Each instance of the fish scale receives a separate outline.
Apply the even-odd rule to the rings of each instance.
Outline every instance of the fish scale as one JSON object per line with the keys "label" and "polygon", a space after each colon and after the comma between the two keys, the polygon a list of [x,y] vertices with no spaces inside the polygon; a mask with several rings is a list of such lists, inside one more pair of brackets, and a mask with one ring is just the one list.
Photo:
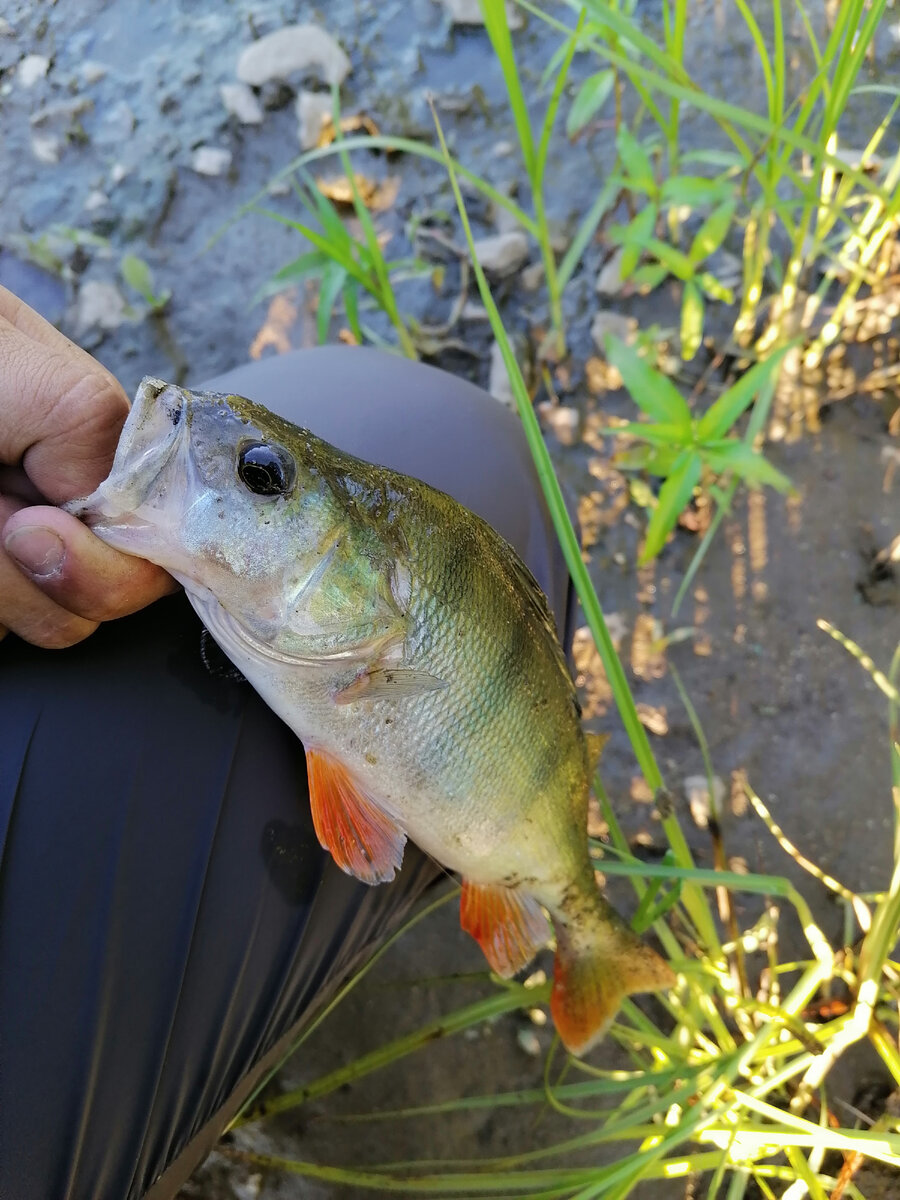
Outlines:
{"label": "fish scale", "polygon": [[407,836],[464,879],[460,921],[480,944],[493,970],[507,976],[524,967],[550,935],[549,912],[557,944],[551,1010],[567,1048],[581,1054],[601,1036],[626,993],[672,986],[672,969],[633,933],[597,891],[586,832],[591,763],[573,686],[544,595],[513,549],[480,518],[421,481],[355,459],[242,397],[197,393],[150,379],[143,382],[121,438],[110,476],[92,496],[69,506],[112,546],[154,561],[176,576],[216,642],[306,747],[310,799],[317,835],[341,868],[371,884],[389,880],[399,866]]}

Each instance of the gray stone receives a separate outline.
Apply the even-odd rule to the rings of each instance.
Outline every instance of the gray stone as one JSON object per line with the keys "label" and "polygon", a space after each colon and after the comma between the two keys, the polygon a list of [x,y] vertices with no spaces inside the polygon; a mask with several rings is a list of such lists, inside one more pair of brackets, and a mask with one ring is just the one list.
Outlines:
{"label": "gray stone", "polygon": [[63,153],[64,143],[62,138],[54,134],[33,134],[31,138],[31,148],[34,155],[40,162],[50,165],[58,163]]}
{"label": "gray stone", "polygon": [[515,400],[499,342],[494,341],[491,348],[490,370],[488,390],[495,399],[506,406],[515,409],[516,405]]}
{"label": "gray stone", "polygon": [[350,60],[334,38],[318,26],[311,24],[302,24],[283,28],[261,38],[243,50],[237,64],[237,77],[243,83],[258,87],[271,81],[284,80],[295,74],[315,71],[325,83],[340,85],[351,70]]}
{"label": "gray stone", "polygon": [[[442,0],[443,6],[453,25],[484,25],[484,20],[480,5],[478,0]],[[509,1],[506,5],[506,14],[508,23],[511,30],[520,29],[524,23],[524,17],[520,7]]]}
{"label": "gray stone", "polygon": [[304,90],[299,93],[295,107],[298,123],[298,135],[301,148],[307,150],[314,148],[317,144],[323,126],[332,113],[332,102],[329,94]]}
{"label": "gray stone", "polygon": [[529,246],[527,235],[520,229],[510,231],[475,240],[475,250],[477,258],[485,272],[500,276],[512,274],[522,266],[528,258]]}
{"label": "gray stone", "polygon": [[83,209],[87,212],[94,212],[104,207],[109,204],[109,197],[102,191],[98,189],[91,191],[86,198]]}
{"label": "gray stone", "polygon": [[624,253],[624,247],[618,247],[600,270],[596,283],[596,293],[603,295],[616,295],[622,290],[623,282],[621,276],[621,266]]}
{"label": "gray stone", "polygon": [[200,146],[193,152],[191,163],[193,170],[199,174],[210,177],[220,176],[226,172],[231,165],[232,157],[231,151],[223,148],[207,146]]}
{"label": "gray stone", "polygon": [[49,68],[50,61],[46,56],[35,54],[30,54],[23,57],[18,65],[17,74],[17,79],[21,87],[30,88],[41,79],[45,77]]}
{"label": "gray stone", "polygon": [[712,776],[713,794],[711,801],[708,778],[704,775],[693,775],[684,778],[684,788],[693,820],[699,828],[707,828],[711,817],[717,820],[721,813],[726,791],[725,783],[719,776]]}
{"label": "gray stone", "polygon": [[247,125],[258,125],[262,123],[264,115],[261,104],[249,86],[243,83],[229,83],[220,86],[220,95],[226,111],[237,118],[240,123]]}
{"label": "gray stone", "polygon": [[545,270],[543,262],[539,261],[525,268],[521,274],[521,282],[523,287],[526,291],[533,292],[537,291],[543,282],[544,278]]}
{"label": "gray stone", "polygon": [[591,336],[598,349],[605,353],[604,339],[609,334],[627,343],[633,342],[637,328],[637,323],[635,319],[610,310],[599,310],[594,317],[591,328]]}
{"label": "gray stone", "polygon": [[111,331],[118,328],[129,319],[130,311],[124,298],[113,283],[97,280],[87,280],[81,284],[70,317],[75,338],[80,338],[92,330]]}
{"label": "gray stone", "polygon": [[82,79],[86,85],[91,85],[96,83],[103,79],[109,71],[105,64],[96,61],[88,60],[82,64],[80,71]]}

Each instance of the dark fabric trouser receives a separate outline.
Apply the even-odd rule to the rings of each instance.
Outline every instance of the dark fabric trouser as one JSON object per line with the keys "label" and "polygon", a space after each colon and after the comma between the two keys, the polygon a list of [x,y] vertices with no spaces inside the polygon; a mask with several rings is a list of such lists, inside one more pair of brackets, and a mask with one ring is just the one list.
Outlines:
{"label": "dark fabric trouser", "polygon": [[[102,628],[84,643],[65,651],[44,652],[9,636],[0,643],[0,1200],[116,1200],[170,1197],[211,1147],[226,1122],[280,1052],[433,880],[435,868],[410,844],[397,881],[371,889],[341,873],[317,844],[308,810],[303,747],[247,685],[218,670],[201,649],[201,625],[181,594]],[[295,353],[247,365],[206,386],[248,395],[349,451],[425,479],[485,517],[517,548],[547,593],[563,635],[569,601],[567,578],[517,419],[478,389],[431,368],[368,350],[333,347]]]}

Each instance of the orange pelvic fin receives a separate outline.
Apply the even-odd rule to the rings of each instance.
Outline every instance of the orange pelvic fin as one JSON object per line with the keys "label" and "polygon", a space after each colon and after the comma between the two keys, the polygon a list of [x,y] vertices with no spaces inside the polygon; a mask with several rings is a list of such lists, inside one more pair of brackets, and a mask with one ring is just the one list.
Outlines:
{"label": "orange pelvic fin", "polygon": [[672,969],[659,955],[627,929],[616,929],[602,946],[576,949],[562,928],[557,925],[557,951],[554,966],[554,981],[551,999],[551,1011],[557,1031],[567,1049],[576,1056],[586,1053],[603,1037],[625,997],[631,993],[669,989],[677,982]]}
{"label": "orange pelvic fin", "polygon": [[307,748],[306,758],[312,816],[318,840],[342,870],[369,884],[377,884],[393,878],[402,861],[406,833],[383,810],[376,801],[363,791],[340,761],[318,750]]}
{"label": "orange pelvic fin", "polygon": [[479,885],[464,880],[461,902],[460,926],[478,942],[492,969],[501,976],[509,978],[527,965],[540,947],[546,943],[550,935],[550,926],[537,901],[525,893],[499,885]]}

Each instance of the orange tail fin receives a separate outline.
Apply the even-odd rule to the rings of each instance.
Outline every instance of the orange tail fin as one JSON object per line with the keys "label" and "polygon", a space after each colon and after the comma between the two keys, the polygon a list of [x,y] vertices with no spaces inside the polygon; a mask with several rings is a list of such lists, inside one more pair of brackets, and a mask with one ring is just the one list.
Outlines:
{"label": "orange tail fin", "polygon": [[617,929],[595,946],[576,947],[561,926],[557,924],[557,951],[554,966],[554,980],[551,999],[551,1011],[556,1028],[566,1048],[575,1055],[584,1054],[601,1039],[612,1021],[623,999],[632,993],[667,989],[675,985],[675,975],[667,963],[628,929]]}

